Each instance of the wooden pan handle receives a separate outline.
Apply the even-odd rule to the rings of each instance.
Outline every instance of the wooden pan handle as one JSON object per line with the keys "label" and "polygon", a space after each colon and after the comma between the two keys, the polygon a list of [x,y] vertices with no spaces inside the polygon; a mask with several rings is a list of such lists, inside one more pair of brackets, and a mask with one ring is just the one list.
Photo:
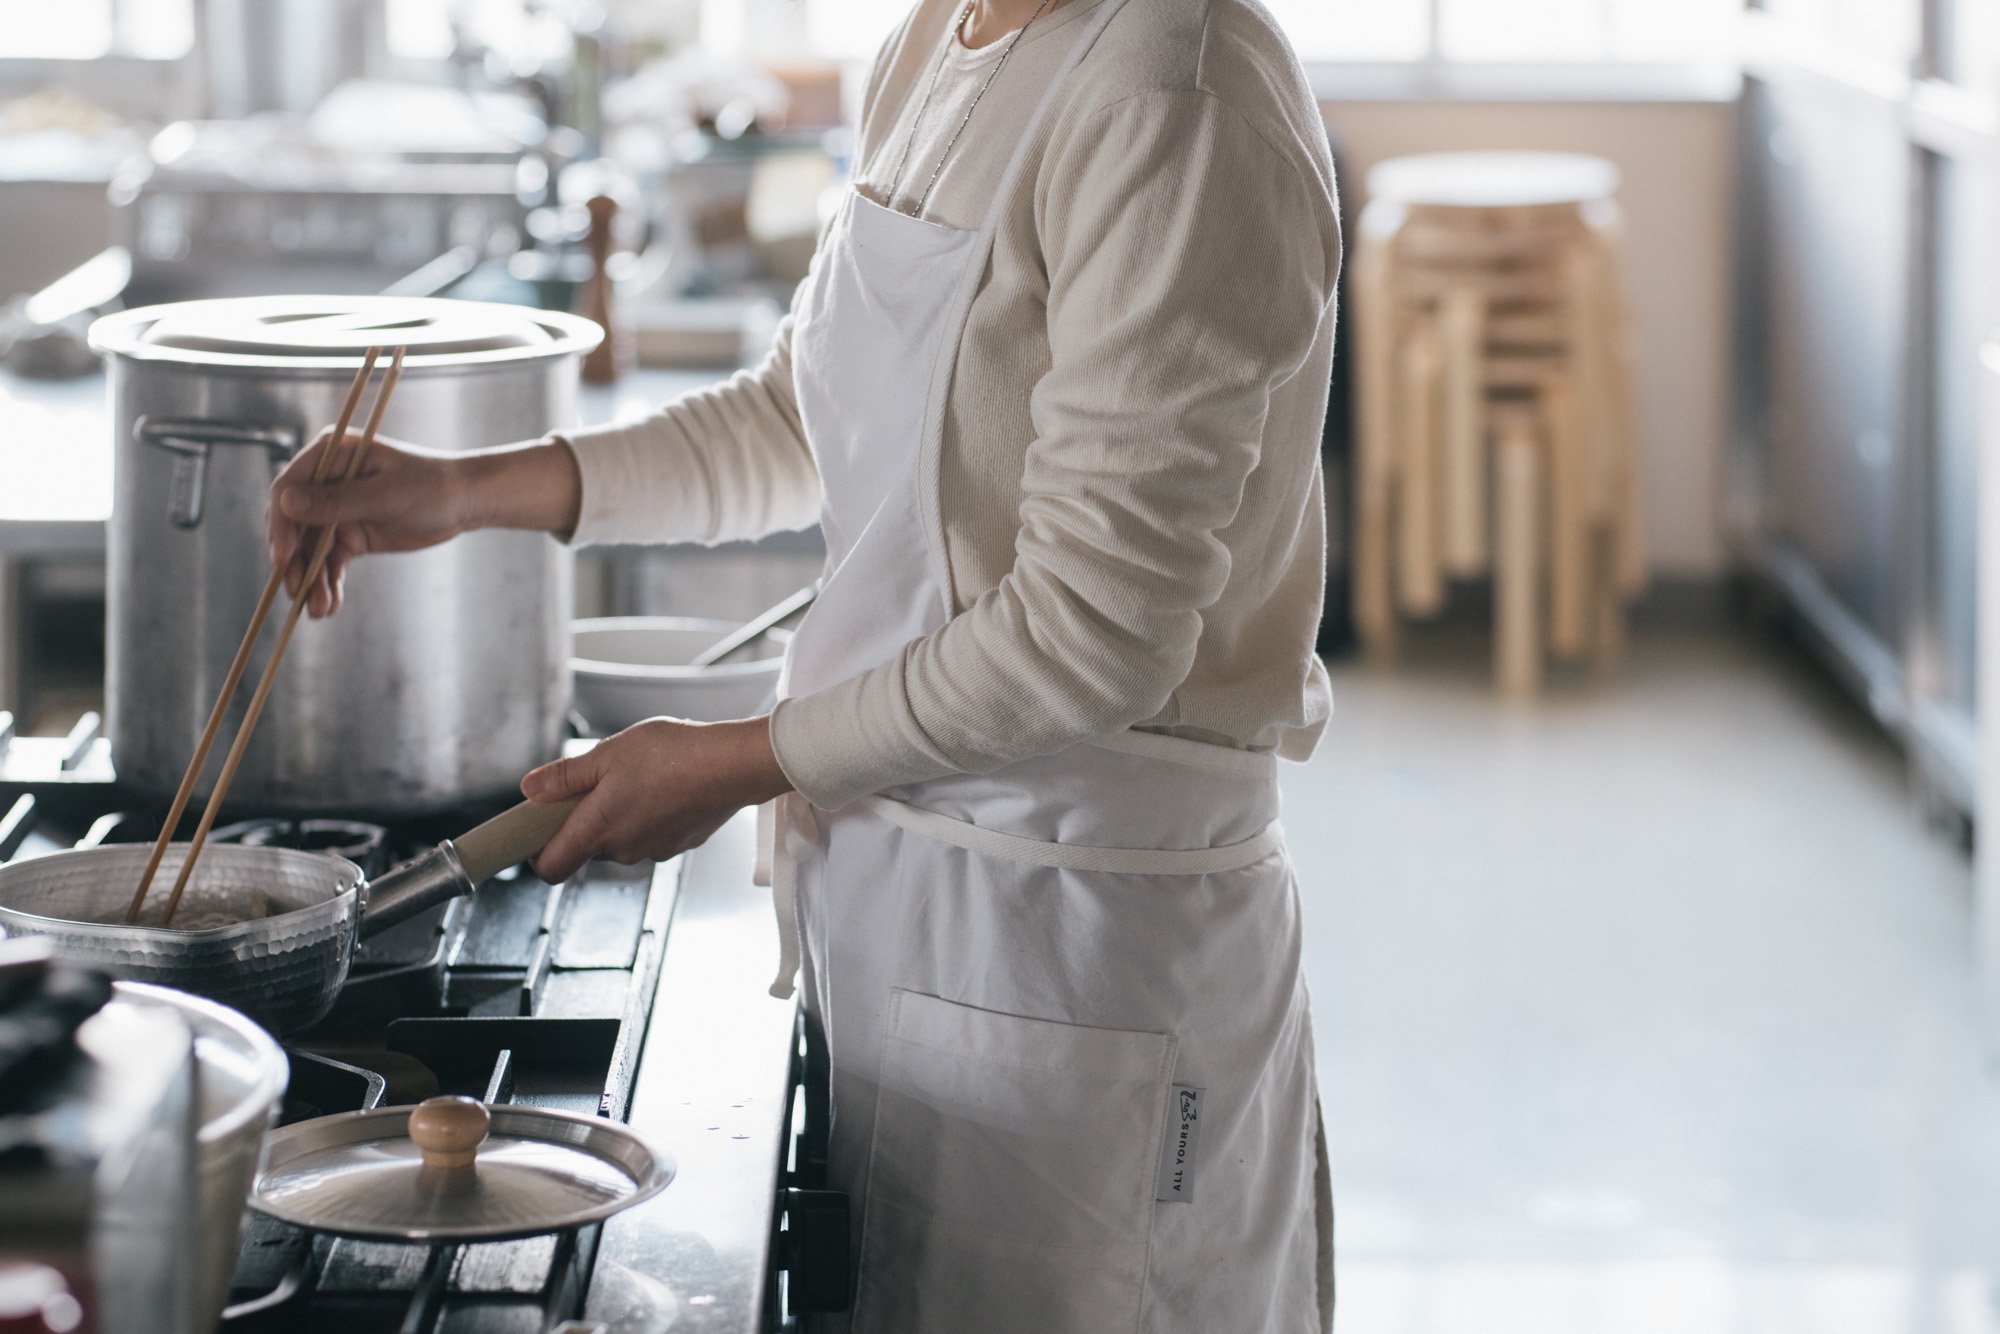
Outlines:
{"label": "wooden pan handle", "polygon": [[579,804],[580,798],[553,802],[524,801],[453,840],[453,846],[470,881],[475,885],[500,871],[539,854]]}

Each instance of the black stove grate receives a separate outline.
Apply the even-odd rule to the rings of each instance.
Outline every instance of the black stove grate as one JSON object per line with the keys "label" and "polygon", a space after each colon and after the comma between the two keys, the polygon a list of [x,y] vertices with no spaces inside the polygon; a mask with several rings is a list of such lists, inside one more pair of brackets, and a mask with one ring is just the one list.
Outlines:
{"label": "black stove grate", "polygon": [[[549,885],[521,869],[489,881],[476,895],[414,918],[361,945],[335,1009],[314,1029],[286,1040],[292,1075],[281,1117],[285,1124],[338,1111],[407,1104],[444,1092],[626,1120],[638,1050],[649,1016],[679,878],[640,867],[593,864],[566,885]],[[580,1322],[597,1246],[597,1226],[520,1241],[455,1246],[382,1245],[312,1234],[250,1213],[223,1329],[230,1334],[374,1334],[566,1334]],[[26,793],[8,804],[0,836],[0,861],[76,846],[148,840],[158,832],[158,814],[80,809],[73,794]],[[379,870],[476,820],[383,827],[346,823],[245,820],[227,829],[230,839],[364,850]]]}

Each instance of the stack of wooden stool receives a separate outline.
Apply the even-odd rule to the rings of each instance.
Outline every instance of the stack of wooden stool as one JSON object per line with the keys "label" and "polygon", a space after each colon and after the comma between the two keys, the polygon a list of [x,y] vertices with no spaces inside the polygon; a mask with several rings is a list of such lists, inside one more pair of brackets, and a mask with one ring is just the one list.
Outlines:
{"label": "stack of wooden stool", "polygon": [[1547,655],[1610,665],[1623,653],[1625,605],[1644,583],[1626,329],[1618,266],[1617,168],[1599,158],[1554,153],[1454,153],[1391,159],[1372,169],[1354,259],[1358,428],[1354,569],[1356,626],[1372,659],[1394,661],[1404,620],[1439,613],[1450,579],[1493,575],[1496,676],[1504,692],[1526,695],[1539,688]]}

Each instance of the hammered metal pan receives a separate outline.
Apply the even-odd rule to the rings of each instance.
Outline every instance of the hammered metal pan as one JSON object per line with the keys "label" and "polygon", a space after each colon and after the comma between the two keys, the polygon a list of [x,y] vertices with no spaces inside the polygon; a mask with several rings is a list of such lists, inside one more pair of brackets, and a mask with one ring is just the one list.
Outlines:
{"label": "hammered metal pan", "polygon": [[[473,888],[484,879],[539,852],[576,803],[526,803],[381,875],[371,887],[356,864],[333,854],[226,844],[205,849],[170,929],[122,922],[150,849],[142,844],[68,850],[0,867],[0,933],[51,937],[61,957],[102,969],[116,977],[172,987],[230,1005],[279,1035],[308,1027],[328,1013],[346,977],[356,942]],[[162,863],[159,876],[170,884],[188,847],[174,843]],[[155,921],[161,905],[148,904]]]}

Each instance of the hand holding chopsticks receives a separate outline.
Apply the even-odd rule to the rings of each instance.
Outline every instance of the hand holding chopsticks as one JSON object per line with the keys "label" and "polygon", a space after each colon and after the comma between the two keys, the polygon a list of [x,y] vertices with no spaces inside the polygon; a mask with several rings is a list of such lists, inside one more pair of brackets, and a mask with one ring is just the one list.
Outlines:
{"label": "hand holding chopsticks", "polygon": [[[274,684],[277,671],[337,534],[334,525],[321,528],[309,564],[226,758],[161,917],[161,925],[170,924]],[[151,855],[127,915],[128,924],[136,922],[148,891],[209,754],[223,718],[283,580],[283,568],[274,566]],[[356,477],[373,442],[402,371],[405,349],[398,347],[361,436],[350,448],[342,481]],[[349,391],[331,438],[315,469],[314,481],[325,481],[382,349],[371,348]]]}
{"label": "hand holding chopsticks", "polygon": [[[151,851],[127,915],[127,925],[135,923],[153,880],[182,817],[200,773],[205,766],[222,723],[282,583],[283,569],[274,566],[215,700],[213,708]],[[380,354],[380,348],[370,348],[350,386],[334,428],[335,439],[344,438]],[[324,481],[336,451],[329,449],[322,453],[315,472],[315,481]]]}

